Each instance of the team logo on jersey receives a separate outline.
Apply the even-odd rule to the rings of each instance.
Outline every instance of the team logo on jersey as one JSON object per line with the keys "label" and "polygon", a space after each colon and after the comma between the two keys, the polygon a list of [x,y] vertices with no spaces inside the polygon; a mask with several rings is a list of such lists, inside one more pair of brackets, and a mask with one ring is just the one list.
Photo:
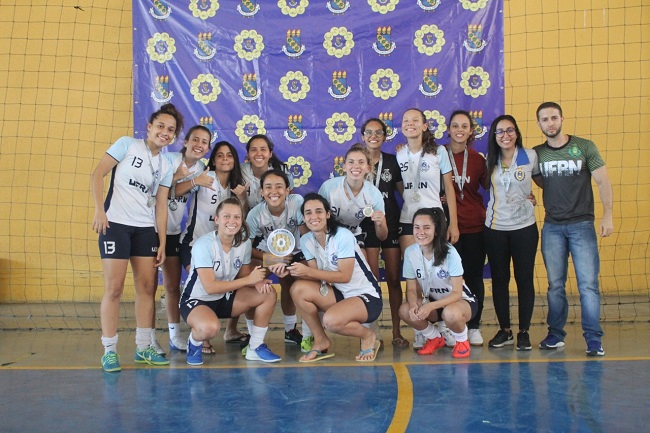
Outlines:
{"label": "team logo on jersey", "polygon": [[346,112],[340,113],[335,112],[331,117],[326,120],[326,125],[325,132],[328,136],[330,140],[341,144],[352,139],[356,131],[355,122],[353,118]]}
{"label": "team logo on jersey", "polygon": [[327,9],[334,14],[342,14],[348,10],[350,6],[350,5],[349,1],[345,0],[331,0],[327,2]]}
{"label": "team logo on jersey", "polygon": [[283,98],[292,102],[296,102],[306,98],[307,94],[310,90],[309,78],[300,71],[288,71],[280,80],[279,90]]}
{"label": "team logo on jersey", "polygon": [[168,5],[166,1],[162,0],[153,0],[153,6],[149,10],[150,15],[154,18],[159,20],[163,20],[169,17],[173,9]]}
{"label": "team logo on jersey", "polygon": [[419,85],[419,89],[422,94],[428,97],[433,97],[440,93],[442,89],[442,84],[438,80],[438,68],[426,68],[423,72],[423,81]]}
{"label": "team logo on jersey", "polygon": [[472,111],[469,111],[470,115],[472,118],[475,124],[474,130],[475,138],[478,139],[482,138],[487,132],[487,127],[483,124],[483,120],[482,116],[483,114],[482,110],[476,110]]}
{"label": "team logo on jersey", "polygon": [[233,264],[233,267],[236,269],[240,269],[242,265],[242,261],[240,257],[238,255],[235,260]]}
{"label": "team logo on jersey", "polygon": [[330,173],[330,178],[331,178],[343,176],[345,175],[344,169],[343,171],[344,157],[342,156],[338,156],[334,158],[334,163],[333,167],[334,171]]}
{"label": "team logo on jersey", "polygon": [[432,11],[436,9],[440,4],[442,0],[418,0],[417,5],[422,9],[426,11]]}
{"label": "team logo on jersey", "polygon": [[519,181],[523,181],[525,178],[525,172],[523,168],[524,167],[517,167],[517,168],[514,174],[514,178]]}
{"label": "team logo on jersey", "polygon": [[336,254],[332,254],[330,260],[330,261],[333,266],[337,266],[338,264],[338,256]]}
{"label": "team logo on jersey", "polygon": [[438,139],[442,138],[447,130],[446,121],[445,117],[437,110],[425,110],[424,114],[427,121],[428,128],[437,140]]}
{"label": "team logo on jersey", "polygon": [[477,53],[483,50],[487,44],[485,40],[482,39],[482,25],[478,24],[469,24],[467,31],[467,37],[464,41],[463,44],[467,50],[473,53]]}
{"label": "team logo on jersey", "polygon": [[429,56],[433,56],[434,54],[439,53],[446,42],[444,38],[444,31],[440,29],[434,24],[430,25],[424,25],[420,27],[420,29],[415,32],[414,39],[414,45],[416,46],[419,53]]}
{"label": "team logo on jersey", "polygon": [[381,180],[382,180],[387,183],[389,183],[392,179],[392,174],[391,174],[389,169],[385,168],[384,167],[383,171],[380,176]]}
{"label": "team logo on jersey", "polygon": [[422,160],[420,166],[420,171],[422,172],[426,172],[431,168],[430,164],[426,161]]}
{"label": "team logo on jersey", "polygon": [[213,123],[213,119],[210,115],[205,117],[201,117],[199,121],[200,125],[204,126],[210,131],[211,137],[210,143],[213,144],[215,143],[218,137],[218,133],[215,129]]}
{"label": "team logo on jersey", "polygon": [[194,50],[194,54],[199,60],[204,61],[209,61],[214,57],[216,53],[216,49],[212,41],[212,32],[202,32],[198,34],[197,42],[197,46]]}
{"label": "team logo on jersey", "polygon": [[439,269],[436,275],[440,279],[445,279],[449,277],[449,274],[447,270],[443,269]]}
{"label": "team logo on jersey", "polygon": [[236,128],[235,133],[239,139],[241,143],[246,143],[253,135],[260,134],[266,134],[265,121],[261,119],[256,115],[244,115],[236,124]]}
{"label": "team logo on jersey", "polygon": [[151,98],[155,101],[162,104],[169,102],[174,95],[172,90],[170,92],[169,85],[169,76],[156,76],[155,79],[154,88],[151,94]]}
{"label": "team logo on jersey", "polygon": [[342,57],[350,54],[355,44],[352,32],[348,31],[346,27],[332,27],[329,31],[325,33],[323,46],[326,50],[328,55],[338,58],[342,58]]}
{"label": "team logo on jersey", "polygon": [[243,16],[248,17],[253,17],[260,9],[260,7],[256,0],[241,0],[240,4],[237,7],[238,12]]}
{"label": "team logo on jersey", "polygon": [[386,126],[387,126],[387,130],[385,139],[386,141],[390,140],[396,136],[398,129],[394,127],[393,118],[393,112],[387,112],[385,113],[379,113],[378,118],[383,121]]}
{"label": "team logo on jersey", "polygon": [[388,55],[393,52],[396,46],[395,42],[392,40],[391,31],[391,26],[378,27],[376,33],[376,40],[373,44],[373,48],[378,54],[383,55]]}
{"label": "team logo on jersey", "polygon": [[257,75],[255,73],[243,74],[243,79],[242,88],[238,91],[239,95],[244,101],[251,102],[257,100],[261,94],[261,90],[258,89]]}
{"label": "team logo on jersey", "polygon": [[329,94],[336,99],[345,99],[351,92],[351,87],[347,85],[347,71],[334,71],[332,75],[332,85],[328,89]]}
{"label": "team logo on jersey", "polygon": [[283,15],[287,15],[293,18],[304,13],[306,9],[309,4],[309,0],[280,0],[276,3],[280,9]]}
{"label": "team logo on jersey", "polygon": [[289,141],[293,143],[297,143],[303,141],[307,135],[307,131],[303,130],[303,122],[302,124],[303,117],[300,113],[296,115],[288,115],[288,129],[284,131],[284,137]]}
{"label": "team logo on jersey", "polygon": [[216,13],[220,6],[218,0],[190,0],[190,3],[188,7],[191,12],[193,16],[205,21],[209,18],[214,17]]}
{"label": "team logo on jersey", "polygon": [[263,36],[255,30],[242,30],[235,38],[234,50],[236,51],[239,58],[249,61],[259,58],[265,47],[263,40]]}
{"label": "team logo on jersey", "polygon": [[301,30],[297,29],[292,30],[287,30],[286,42],[282,49],[284,54],[291,58],[296,58],[305,52],[305,47],[302,43],[301,38]]}
{"label": "team logo on jersey", "polygon": [[580,149],[575,145],[573,145],[569,150],[568,152],[571,156],[576,157],[578,157],[582,155],[582,153]]}
{"label": "team logo on jersey", "polygon": [[292,228],[294,228],[298,226],[297,220],[294,218],[290,218],[288,221],[288,226]]}
{"label": "team logo on jersey", "polygon": [[482,67],[473,67],[471,66],[461,74],[461,80],[460,85],[464,90],[465,94],[473,98],[477,98],[486,94],[488,89],[491,85],[489,73],[484,71]]}
{"label": "team logo on jersey", "polygon": [[401,86],[399,74],[398,76],[391,68],[384,69],[379,68],[375,73],[371,75],[369,87],[375,97],[385,100],[396,96]]}
{"label": "team logo on jersey", "polygon": [[295,188],[299,187],[308,183],[308,179],[312,176],[312,172],[310,168],[310,163],[301,156],[297,157],[292,156],[287,159],[287,164],[289,168],[289,173],[293,179],[293,184]]}
{"label": "team logo on jersey", "polygon": [[205,104],[216,101],[220,92],[221,94],[220,82],[213,74],[200,74],[191,81],[190,93],[194,96],[195,101]]}

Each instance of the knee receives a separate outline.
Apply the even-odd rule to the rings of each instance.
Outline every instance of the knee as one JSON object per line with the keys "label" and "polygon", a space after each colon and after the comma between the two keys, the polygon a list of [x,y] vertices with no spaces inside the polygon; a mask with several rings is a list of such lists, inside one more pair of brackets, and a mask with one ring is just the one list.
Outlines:
{"label": "knee", "polygon": [[460,327],[461,325],[465,325],[466,321],[464,316],[459,308],[455,308],[448,306],[443,311],[442,318],[449,328],[454,327]]}
{"label": "knee", "polygon": [[124,282],[120,283],[110,284],[105,287],[104,298],[112,302],[119,302],[122,296],[124,289]]}
{"label": "knee", "polygon": [[210,339],[217,335],[220,329],[220,322],[218,319],[213,321],[207,321],[197,324],[194,328],[200,336],[204,339]]}
{"label": "knee", "polygon": [[335,333],[341,328],[343,324],[340,318],[335,316],[334,314],[328,313],[326,312],[323,317],[322,322],[324,329]]}
{"label": "knee", "polygon": [[399,309],[399,315],[400,319],[407,323],[410,323],[409,309],[409,305],[406,301],[404,304],[403,302]]}
{"label": "knee", "polygon": [[304,299],[307,287],[306,283],[299,280],[294,282],[291,286],[289,290],[290,295],[294,302],[298,302]]}

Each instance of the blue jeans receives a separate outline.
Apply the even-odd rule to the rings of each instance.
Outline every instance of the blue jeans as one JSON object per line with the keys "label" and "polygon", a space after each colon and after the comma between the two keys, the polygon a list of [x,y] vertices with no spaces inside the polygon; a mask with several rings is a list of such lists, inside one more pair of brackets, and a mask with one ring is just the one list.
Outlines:
{"label": "blue jeans", "polygon": [[563,341],[566,334],[564,328],[568,315],[568,303],[566,295],[566,286],[569,253],[571,254],[576,274],[581,305],[581,320],[584,338],[587,342],[593,340],[600,341],[604,333],[600,325],[600,298],[598,277],[600,268],[597,241],[594,223],[590,221],[570,224],[562,224],[544,223],[542,231],[542,252],[547,273],[549,287],[547,297],[549,306],[548,317],[549,332]]}

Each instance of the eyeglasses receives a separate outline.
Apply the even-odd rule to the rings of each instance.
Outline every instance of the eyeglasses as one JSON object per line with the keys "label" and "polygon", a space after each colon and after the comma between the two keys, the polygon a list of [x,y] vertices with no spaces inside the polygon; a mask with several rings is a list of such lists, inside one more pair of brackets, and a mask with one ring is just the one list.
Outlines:
{"label": "eyeglasses", "polygon": [[364,136],[369,137],[374,135],[379,137],[383,137],[385,135],[383,130],[378,130],[374,131],[370,130],[365,130],[363,133]]}
{"label": "eyeglasses", "polygon": [[495,135],[498,137],[502,137],[506,132],[509,136],[512,136],[516,134],[516,129],[511,127],[508,128],[504,130],[500,129],[499,129],[495,131]]}

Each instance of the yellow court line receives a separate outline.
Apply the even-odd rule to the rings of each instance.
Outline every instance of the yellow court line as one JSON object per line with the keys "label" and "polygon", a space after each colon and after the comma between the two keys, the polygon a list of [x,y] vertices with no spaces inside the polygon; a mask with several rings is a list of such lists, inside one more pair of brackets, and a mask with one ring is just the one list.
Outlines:
{"label": "yellow court line", "polygon": [[402,433],[406,431],[411,415],[413,407],[413,390],[412,383],[408,369],[405,364],[395,364],[393,368],[394,368],[397,384],[397,398],[394,417],[386,432],[388,433]]}

